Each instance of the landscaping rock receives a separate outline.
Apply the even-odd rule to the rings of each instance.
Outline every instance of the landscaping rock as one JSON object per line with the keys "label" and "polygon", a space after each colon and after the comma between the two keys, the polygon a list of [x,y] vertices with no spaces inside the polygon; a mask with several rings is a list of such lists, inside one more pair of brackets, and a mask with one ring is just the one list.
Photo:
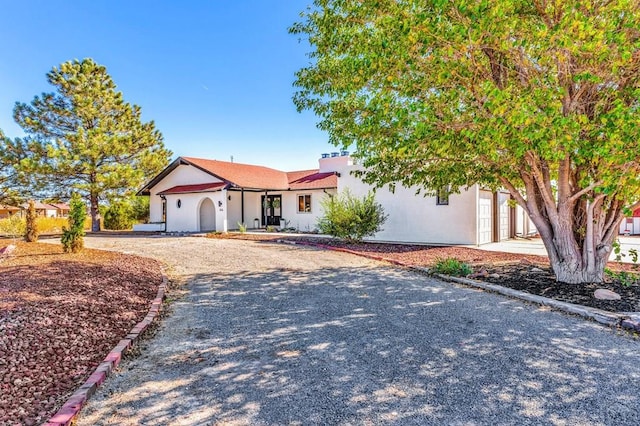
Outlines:
{"label": "landscaping rock", "polygon": [[530,269],[530,272],[536,273],[540,273],[545,272],[541,269],[536,267],[534,267]]}
{"label": "landscaping rock", "polygon": [[500,275],[496,273],[494,273],[489,275],[488,276],[488,277],[497,279],[500,278]]}
{"label": "landscaping rock", "polygon": [[596,299],[605,300],[620,300],[621,296],[617,293],[606,289],[598,289],[594,292],[594,296]]}
{"label": "landscaping rock", "polygon": [[11,244],[1,248],[0,249],[0,261],[1,261],[5,258],[11,255],[12,252],[16,249],[16,245],[12,244]]}
{"label": "landscaping rock", "polygon": [[489,276],[489,275],[486,269],[484,269],[482,270],[471,274],[467,277],[472,279],[475,278],[485,278]]}

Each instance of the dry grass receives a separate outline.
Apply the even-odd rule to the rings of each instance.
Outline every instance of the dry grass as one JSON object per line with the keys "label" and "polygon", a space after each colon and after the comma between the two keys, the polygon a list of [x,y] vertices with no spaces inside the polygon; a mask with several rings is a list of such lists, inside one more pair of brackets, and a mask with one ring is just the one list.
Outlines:
{"label": "dry grass", "polygon": [[[23,236],[25,232],[25,219],[14,215],[12,218],[0,219],[0,235],[17,238]],[[63,227],[68,227],[68,222],[67,218],[38,217],[36,221],[39,234],[57,234],[61,233]],[[91,221],[90,217],[87,216],[84,227],[86,231],[91,229]]]}

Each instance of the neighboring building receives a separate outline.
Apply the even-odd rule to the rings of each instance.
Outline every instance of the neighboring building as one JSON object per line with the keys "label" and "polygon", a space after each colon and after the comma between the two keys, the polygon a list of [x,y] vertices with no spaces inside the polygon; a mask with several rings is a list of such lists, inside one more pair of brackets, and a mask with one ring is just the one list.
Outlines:
{"label": "neighboring building", "polygon": [[632,212],[632,216],[624,218],[620,224],[619,233],[626,235],[640,235],[640,207]]}
{"label": "neighboring building", "polygon": [[8,218],[18,213],[22,210],[18,207],[5,205],[0,204],[0,219]]}
{"label": "neighboring building", "polygon": [[[318,169],[292,172],[284,172],[260,166],[186,157],[179,157],[139,191],[138,195],[150,196],[150,223],[136,226],[137,230],[184,232],[225,231],[238,228],[238,223],[244,223],[250,228],[270,226],[288,226],[304,231],[315,230],[318,219],[322,216],[320,200],[348,188],[354,196],[362,196],[372,188],[351,174],[357,167],[347,153],[322,154]],[[467,244],[478,245],[510,238],[520,234],[525,236],[535,232],[528,219],[520,218],[515,208],[509,206],[509,194],[505,192],[493,193],[476,185],[458,194],[441,193],[437,196],[416,195],[416,188],[405,188],[398,185],[393,193],[384,188],[376,190],[376,200],[383,205],[388,218],[381,231],[372,240],[437,244]]]}
{"label": "neighboring building", "polygon": [[[33,204],[35,204],[36,215],[39,217],[67,217],[69,213],[70,209],[69,205],[65,203],[44,203],[37,201]],[[19,206],[14,206],[0,205],[0,218],[6,218],[17,214],[21,216],[25,215],[29,205],[27,201]]]}
{"label": "neighboring building", "polygon": [[56,211],[56,216],[54,217],[68,217],[70,211],[70,207],[68,204],[64,203],[49,203],[50,206],[54,207]]}
{"label": "neighboring building", "polygon": [[[53,206],[49,204],[40,202],[36,200],[34,203],[37,217],[57,217],[57,209]],[[21,210],[26,211],[29,206],[29,202],[26,202],[20,205]]]}

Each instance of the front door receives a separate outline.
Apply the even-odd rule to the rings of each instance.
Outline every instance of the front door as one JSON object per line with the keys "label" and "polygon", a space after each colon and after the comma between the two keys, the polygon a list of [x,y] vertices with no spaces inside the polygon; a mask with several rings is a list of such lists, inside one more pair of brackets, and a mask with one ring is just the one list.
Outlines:
{"label": "front door", "polygon": [[262,218],[262,226],[280,226],[281,210],[281,195],[270,195],[264,196],[263,194],[262,199],[262,205],[263,209]]}

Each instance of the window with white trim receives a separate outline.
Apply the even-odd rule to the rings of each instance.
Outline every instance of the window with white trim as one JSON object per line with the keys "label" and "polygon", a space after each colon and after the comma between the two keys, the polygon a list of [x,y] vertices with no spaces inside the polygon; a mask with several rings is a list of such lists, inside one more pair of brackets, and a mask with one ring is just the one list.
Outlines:
{"label": "window with white trim", "polygon": [[310,193],[305,195],[298,195],[298,213],[311,213],[311,197]]}

